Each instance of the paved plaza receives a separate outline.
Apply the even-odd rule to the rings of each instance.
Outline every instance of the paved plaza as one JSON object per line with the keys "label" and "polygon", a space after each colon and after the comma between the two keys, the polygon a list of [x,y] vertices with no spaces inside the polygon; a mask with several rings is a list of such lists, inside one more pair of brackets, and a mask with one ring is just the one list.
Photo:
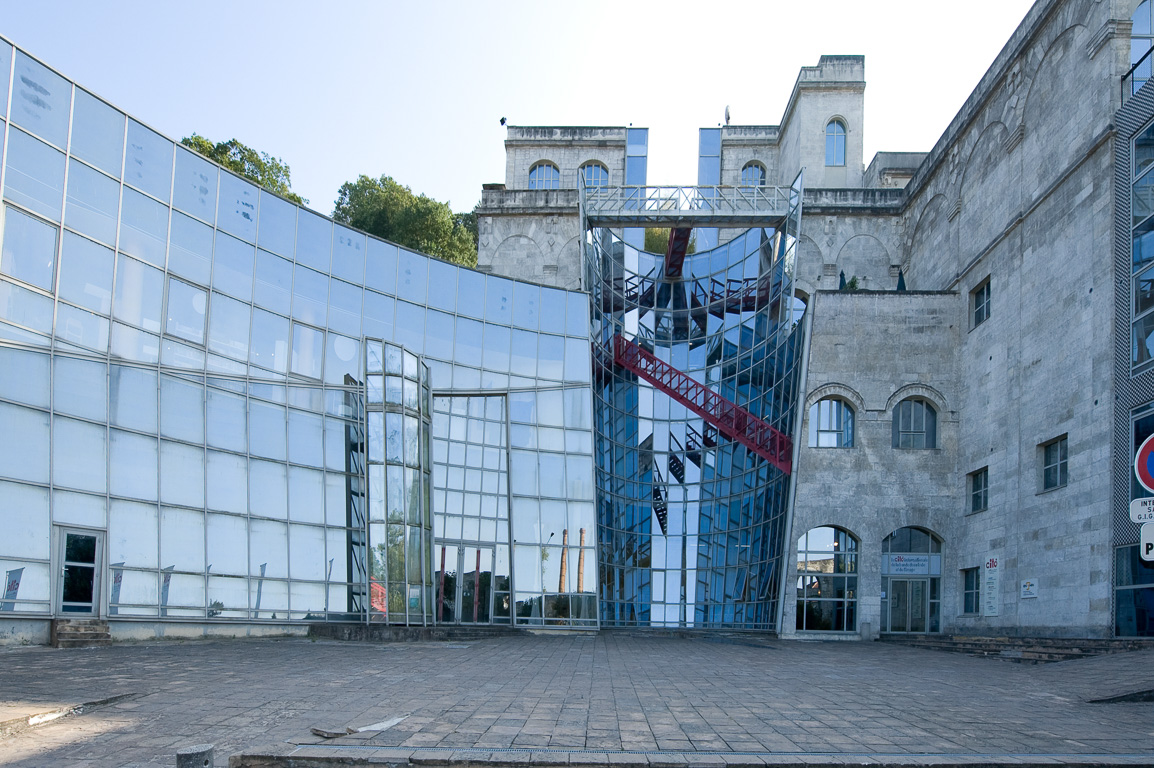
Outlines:
{"label": "paved plaza", "polygon": [[[470,641],[373,644],[302,639],[170,641],[70,650],[33,647],[0,649],[0,722],[8,723],[8,734],[0,738],[0,764],[20,766],[173,766],[177,749],[211,742],[218,767],[236,753],[283,755],[304,766],[308,758],[403,763],[698,765],[831,764],[1154,764],[1154,703],[1092,701],[1154,689],[1154,651],[1140,651],[1037,667],[882,643],[791,642],[733,638],[678,639],[602,631],[599,635],[513,636]],[[70,709],[88,703],[82,710],[36,726],[17,726],[30,715]],[[375,728],[330,741],[313,736],[309,728],[366,728]],[[245,765],[274,764],[254,756]]]}

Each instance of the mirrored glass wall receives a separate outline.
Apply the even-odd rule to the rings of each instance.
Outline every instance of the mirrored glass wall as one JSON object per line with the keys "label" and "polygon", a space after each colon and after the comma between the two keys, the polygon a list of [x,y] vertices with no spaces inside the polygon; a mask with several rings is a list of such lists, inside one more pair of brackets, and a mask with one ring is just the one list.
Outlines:
{"label": "mirrored glass wall", "polygon": [[[777,616],[790,487],[789,462],[797,408],[804,305],[793,296],[792,276],[800,213],[800,176],[787,215],[770,226],[734,233],[720,246],[696,250],[698,232],[667,230],[670,246],[664,255],[638,250],[609,229],[591,228],[586,241],[586,280],[591,289],[600,571],[601,624],[774,629]],[[712,231],[699,242],[711,243]]]}
{"label": "mirrored glass wall", "polygon": [[[541,624],[596,623],[588,297],[461,268],[365,235],[269,193],[174,143],[0,39],[0,395],[0,518],[9,534],[0,540],[0,574],[6,576],[0,616],[48,617],[83,602],[61,600],[65,541],[98,540],[91,611],[119,619],[222,621],[348,620],[427,624],[438,620],[440,535],[451,548],[473,547],[452,566],[462,574],[490,573],[488,619]],[[447,450],[432,461],[433,427],[455,430],[458,415],[467,420],[463,444],[442,435]]]}

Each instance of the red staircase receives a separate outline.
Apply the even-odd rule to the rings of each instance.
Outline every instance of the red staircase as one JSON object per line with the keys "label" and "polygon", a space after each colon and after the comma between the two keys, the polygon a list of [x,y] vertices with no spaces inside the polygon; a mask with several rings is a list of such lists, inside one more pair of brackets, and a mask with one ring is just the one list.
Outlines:
{"label": "red staircase", "polygon": [[789,438],[762,420],[661,360],[650,352],[620,335],[613,337],[613,353],[614,363],[628,369],[649,382],[717,428],[724,434],[741,443],[787,474],[791,472],[792,443]]}
{"label": "red staircase", "polygon": [[670,236],[665,257],[665,277],[681,277],[683,268],[684,260],[686,255],[692,232],[691,228],[673,228],[670,232]]}

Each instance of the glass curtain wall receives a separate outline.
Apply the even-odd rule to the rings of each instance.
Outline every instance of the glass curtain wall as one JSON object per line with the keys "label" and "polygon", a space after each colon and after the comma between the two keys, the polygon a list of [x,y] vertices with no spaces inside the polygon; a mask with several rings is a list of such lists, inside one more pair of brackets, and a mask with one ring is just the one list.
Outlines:
{"label": "glass curtain wall", "polygon": [[751,229],[720,246],[685,256],[682,274],[667,275],[663,256],[634,248],[607,229],[590,230],[586,245],[586,281],[591,287],[593,345],[595,350],[594,397],[600,561],[600,602],[602,625],[694,626],[773,629],[777,620],[790,477],[756,452],[720,433],[708,416],[684,404],[668,386],[657,386],[615,361],[615,345],[630,344],[693,381],[682,386],[707,389],[791,438],[795,424],[801,339],[801,305],[795,306],[792,279],[800,212],[800,177],[788,215],[773,227]]}
{"label": "glass curtain wall", "polygon": [[[380,241],[277,197],[172,142],[0,39],[0,433],[16,437],[0,443],[0,519],[11,534],[0,542],[1,614],[49,617],[60,595],[53,546],[63,528],[98,531],[108,544],[97,604],[111,616],[200,620],[384,620],[426,623],[433,619],[432,558],[426,391],[508,395],[510,520],[526,529],[524,601],[547,603],[559,580],[540,564],[567,530],[592,529],[592,435],[588,298],[583,295],[485,275]],[[390,417],[401,418],[401,459],[389,459]],[[540,610],[562,624],[590,611],[571,607]],[[404,524],[390,519],[389,495],[401,488]],[[375,610],[372,584],[385,585],[384,611]],[[402,349],[400,373],[388,369],[390,357]],[[418,425],[417,452],[411,453],[411,419]],[[406,543],[390,539],[392,524]]]}

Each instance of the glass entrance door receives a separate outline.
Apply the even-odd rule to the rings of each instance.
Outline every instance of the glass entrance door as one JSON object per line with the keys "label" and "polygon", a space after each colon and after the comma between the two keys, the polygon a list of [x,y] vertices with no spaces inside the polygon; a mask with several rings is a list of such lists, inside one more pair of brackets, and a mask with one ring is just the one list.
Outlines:
{"label": "glass entrance door", "polygon": [[60,613],[96,616],[99,611],[102,535],[96,532],[61,530],[59,561],[61,565],[61,577],[58,606]]}
{"label": "glass entrance door", "polygon": [[891,578],[889,588],[889,632],[923,633],[927,632],[927,611],[929,590],[927,579],[899,579]]}
{"label": "glass entrance door", "polygon": [[438,610],[438,622],[444,624],[489,624],[492,620],[494,548],[481,546],[442,544],[438,549],[437,555],[440,569],[436,575]]}

